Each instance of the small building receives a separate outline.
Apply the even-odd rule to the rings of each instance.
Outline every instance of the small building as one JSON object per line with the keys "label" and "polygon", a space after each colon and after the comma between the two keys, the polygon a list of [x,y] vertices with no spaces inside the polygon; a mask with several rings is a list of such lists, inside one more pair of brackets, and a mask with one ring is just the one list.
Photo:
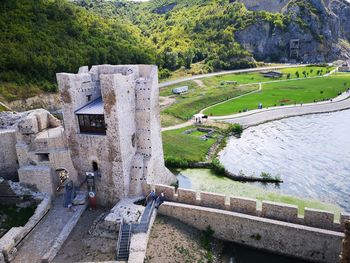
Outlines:
{"label": "small building", "polygon": [[180,94],[184,93],[188,91],[188,86],[181,86],[183,87],[179,87],[175,88],[172,90],[173,94]]}
{"label": "small building", "polygon": [[281,78],[283,75],[283,73],[278,71],[264,71],[260,73],[265,77],[270,78]]}
{"label": "small building", "polygon": [[350,60],[345,62],[344,62],[340,68],[339,66],[339,72],[350,72]]}

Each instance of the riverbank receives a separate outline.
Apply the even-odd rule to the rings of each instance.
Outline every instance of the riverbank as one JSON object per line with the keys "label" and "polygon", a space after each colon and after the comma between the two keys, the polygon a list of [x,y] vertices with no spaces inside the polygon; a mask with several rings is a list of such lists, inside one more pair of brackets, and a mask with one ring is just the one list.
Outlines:
{"label": "riverbank", "polygon": [[336,204],[350,212],[350,180],[349,176],[350,167],[348,159],[350,152],[348,145],[350,144],[350,110],[345,110],[332,113],[293,117],[263,124],[245,129],[240,139],[231,138],[228,142],[226,148],[220,154],[219,159],[226,169],[233,173],[241,172],[247,175],[257,175],[263,172],[268,172],[274,175],[280,175],[284,181],[277,189],[269,185],[258,185],[264,189],[274,191],[284,194],[320,200]]}

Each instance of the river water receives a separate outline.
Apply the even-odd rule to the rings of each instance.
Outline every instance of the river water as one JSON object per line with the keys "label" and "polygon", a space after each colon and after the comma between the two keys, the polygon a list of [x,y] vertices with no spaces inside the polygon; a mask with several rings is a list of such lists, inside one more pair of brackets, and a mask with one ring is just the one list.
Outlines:
{"label": "river water", "polygon": [[243,133],[241,138],[231,138],[225,148],[219,155],[219,159],[226,169],[233,173],[237,174],[241,172],[247,175],[259,176],[263,172],[280,176],[284,182],[278,186],[268,184],[254,183],[256,186],[285,194],[314,199],[338,205],[344,209],[350,212],[350,110],[333,113],[295,117],[271,122],[246,129]]}

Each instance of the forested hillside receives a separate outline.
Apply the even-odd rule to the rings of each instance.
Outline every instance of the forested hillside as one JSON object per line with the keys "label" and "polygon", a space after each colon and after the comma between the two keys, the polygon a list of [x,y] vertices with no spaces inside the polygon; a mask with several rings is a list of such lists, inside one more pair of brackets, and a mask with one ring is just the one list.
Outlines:
{"label": "forested hillside", "polygon": [[9,100],[27,97],[43,90],[52,91],[56,90],[55,79],[55,72],[76,72],[80,66],[107,63],[115,64],[130,63],[155,63],[155,51],[141,35],[138,28],[134,26],[129,22],[116,18],[103,18],[97,14],[86,10],[64,0],[1,0],[0,5],[0,95]]}
{"label": "forested hillside", "polygon": [[[75,0],[78,4],[88,9],[107,16],[123,17],[132,21],[134,25],[138,26],[144,36],[150,39],[157,48],[157,62],[165,76],[167,70],[173,70],[183,66],[189,68],[192,63],[203,62],[207,71],[255,66],[255,60],[270,62],[302,62],[309,63],[326,62],[349,57],[350,47],[350,4],[343,0],[280,0],[273,4],[268,0],[153,0],[142,3],[135,3],[122,0],[107,1],[95,0]],[[290,53],[291,40],[298,40],[298,50],[294,53]]]}
{"label": "forested hillside", "polygon": [[[7,100],[11,100],[34,95],[42,90],[55,91],[55,73],[63,71],[76,72],[79,66],[107,63],[115,64],[134,63],[155,63],[159,66],[161,78],[168,77],[172,71],[182,68],[192,69],[189,73],[195,74],[228,69],[255,67],[258,61],[271,62],[304,62],[308,63],[329,62],[338,59],[350,59],[350,4],[342,0],[279,0],[277,5],[271,5],[270,0],[154,0],[147,2],[137,2],[122,0],[1,0],[0,4],[0,95]],[[290,50],[292,40],[297,40],[297,50],[292,54]]]}
{"label": "forested hillside", "polygon": [[105,2],[96,0],[78,0],[77,3],[85,8],[107,16],[125,17],[139,27],[143,35],[151,40],[157,49],[157,64],[164,70],[160,71],[166,76],[165,70],[174,70],[183,66],[190,69],[192,63],[203,61],[205,65],[205,71],[214,71],[222,69],[229,69],[255,67],[255,63],[251,53],[244,49],[234,38],[235,31],[243,29],[258,20],[266,21],[283,28],[288,21],[288,17],[278,14],[248,11],[242,3],[231,3],[227,1],[194,0],[190,1],[178,0],[151,1],[144,3],[132,3],[124,1],[109,1]]}

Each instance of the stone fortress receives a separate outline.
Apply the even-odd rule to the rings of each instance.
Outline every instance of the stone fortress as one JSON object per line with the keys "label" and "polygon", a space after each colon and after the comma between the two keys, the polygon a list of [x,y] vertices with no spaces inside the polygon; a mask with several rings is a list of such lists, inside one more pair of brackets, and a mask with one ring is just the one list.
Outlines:
{"label": "stone fortress", "polygon": [[[57,77],[63,108],[63,124],[46,110],[36,110],[20,113],[0,113],[0,177],[21,182],[34,187],[40,192],[47,193],[26,226],[12,229],[4,236],[6,242],[0,243],[0,262],[9,262],[14,259],[21,242],[25,243],[24,237],[43,219],[51,208],[51,199],[57,195],[57,191],[68,179],[73,181],[76,186],[83,186],[88,175],[93,175],[95,190],[99,204],[114,207],[102,221],[100,227],[119,236],[122,241],[125,218],[136,225],[135,230],[144,226],[143,218],[151,225],[157,213],[176,218],[191,226],[204,231],[209,224],[213,229],[216,238],[315,262],[336,262],[342,250],[343,263],[349,258],[349,252],[346,248],[350,237],[344,237],[343,231],[348,228],[349,213],[341,213],[338,220],[333,213],[306,208],[302,216],[297,206],[262,201],[260,208],[257,200],[253,199],[201,192],[169,186],[175,179],[174,175],[165,167],[164,162],[161,136],[157,66],[139,65],[121,66],[103,65],[91,67],[80,67],[78,74],[58,73]],[[141,233],[133,230],[129,235],[129,262],[143,262],[150,230]],[[50,262],[55,256],[86,207],[85,203],[68,221],[58,237],[41,258],[45,262]],[[166,202],[156,211],[144,209],[141,217],[139,207],[132,203],[135,198],[148,195],[151,190],[164,193]]]}
{"label": "stone fortress", "polygon": [[88,67],[80,67],[78,74],[58,73],[57,78],[62,101],[64,129],[59,121],[45,110],[36,110],[28,112],[15,114],[3,113],[0,117],[0,148],[4,150],[0,154],[0,176],[9,179],[16,179],[18,171],[19,181],[33,185],[40,191],[48,193],[55,197],[56,190],[62,182],[62,175],[66,174],[79,187],[86,179],[86,173],[93,173],[98,203],[111,206],[124,197],[139,196],[143,194],[143,185],[150,183],[158,183],[169,184],[175,181],[174,175],[164,166],[158,98],[158,74],[156,66],[142,65],[118,66],[106,65],[92,66],[89,72]]}

